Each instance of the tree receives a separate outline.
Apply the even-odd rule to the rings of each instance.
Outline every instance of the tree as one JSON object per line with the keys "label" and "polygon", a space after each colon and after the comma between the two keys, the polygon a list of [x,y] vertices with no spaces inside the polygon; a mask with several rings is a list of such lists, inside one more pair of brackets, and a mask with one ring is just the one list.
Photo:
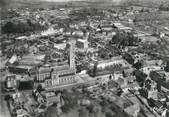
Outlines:
{"label": "tree", "polygon": [[109,80],[112,80],[112,75],[109,75]]}
{"label": "tree", "polygon": [[88,112],[93,114],[94,112],[95,114],[95,106],[92,104],[91,104],[85,108],[89,111]]}
{"label": "tree", "polygon": [[97,61],[94,65],[93,71],[93,75],[95,78],[96,75],[98,63]]}
{"label": "tree", "polygon": [[52,106],[51,106],[47,108],[46,116],[47,115],[46,117],[59,117],[57,111],[56,107]]}
{"label": "tree", "polygon": [[163,78],[160,77],[162,76],[158,75],[160,74],[155,71],[151,71],[149,75],[151,79],[155,81],[157,84],[157,89],[160,93],[162,84],[166,84]]}
{"label": "tree", "polygon": [[2,27],[2,32],[5,33],[13,33],[15,30],[15,24],[9,21],[3,26]]}
{"label": "tree", "polygon": [[142,66],[142,63],[140,61],[136,62],[133,66],[135,68],[139,70]]}
{"label": "tree", "polygon": [[110,112],[106,112],[105,115],[105,117],[114,117],[112,113]]}
{"label": "tree", "polygon": [[146,98],[148,98],[148,91],[145,89],[142,88],[140,89],[139,90],[140,95]]}
{"label": "tree", "polygon": [[81,107],[78,112],[79,112],[79,117],[88,117],[89,112],[87,110],[85,107]]}
{"label": "tree", "polygon": [[40,83],[37,87],[37,91],[40,93],[42,91],[43,91],[42,85]]}
{"label": "tree", "polygon": [[158,92],[161,92],[161,82],[157,82],[157,88]]}
{"label": "tree", "polygon": [[130,54],[126,53],[123,55],[123,58],[130,64],[134,64],[134,60],[132,56]]}
{"label": "tree", "polygon": [[101,102],[100,103],[100,104],[102,108],[102,112],[106,112],[106,111],[108,108],[109,103],[108,102],[104,97]]}
{"label": "tree", "polygon": [[127,77],[127,76],[124,70],[122,72],[123,77]]}
{"label": "tree", "polygon": [[121,95],[123,92],[124,91],[120,88],[118,88],[117,91],[117,95],[120,96],[121,96]]}
{"label": "tree", "polygon": [[5,95],[5,99],[4,97],[5,101],[9,101],[11,98],[11,96],[9,95]]}
{"label": "tree", "polygon": [[140,85],[142,87],[147,76],[146,74],[141,71],[137,70],[136,70],[132,73],[136,76],[136,80]]}
{"label": "tree", "polygon": [[151,80],[147,79],[146,81],[145,79],[145,86],[149,91],[151,88]]}
{"label": "tree", "polygon": [[138,38],[134,37],[133,33],[119,32],[117,32],[115,36],[112,38],[111,42],[115,44],[118,44],[120,46],[118,47],[132,46],[136,45],[138,41]]}
{"label": "tree", "polygon": [[151,98],[149,99],[147,99],[147,101],[150,107],[152,107],[152,108],[156,106],[154,103],[155,103],[155,100]]}
{"label": "tree", "polygon": [[43,30],[48,28],[48,25],[41,25],[39,22],[35,21],[31,21],[28,19],[21,21],[18,20],[14,21],[8,21],[6,24],[2,25],[2,32],[5,33],[9,34],[10,33],[29,33],[31,31],[36,31]]}
{"label": "tree", "polygon": [[95,77],[97,74],[97,70],[98,62],[94,63],[93,69],[89,70],[88,73],[90,76]]}
{"label": "tree", "polygon": [[74,95],[67,93],[66,93],[62,94],[62,96],[64,101],[64,105],[61,107],[62,111],[62,112],[67,113],[72,109],[76,107],[77,105],[77,98],[73,96]]}
{"label": "tree", "polygon": [[163,69],[167,72],[169,72],[169,61],[167,61],[166,67]]}

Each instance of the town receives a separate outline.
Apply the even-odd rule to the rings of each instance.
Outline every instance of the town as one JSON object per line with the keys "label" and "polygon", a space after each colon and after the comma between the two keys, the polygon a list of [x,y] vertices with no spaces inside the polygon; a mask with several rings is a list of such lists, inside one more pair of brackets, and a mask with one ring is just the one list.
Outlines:
{"label": "town", "polygon": [[0,112],[1,117],[169,117],[169,8],[166,4],[169,6],[169,2],[163,3],[154,7],[152,6],[129,4],[125,3],[118,5],[108,2],[107,3],[78,1],[78,2],[51,3],[46,2],[42,3],[18,3],[23,5],[14,8],[8,7],[2,10],[1,25],[1,31],[0,56],[1,62],[0,66],[1,90],[0,97],[1,101]]}

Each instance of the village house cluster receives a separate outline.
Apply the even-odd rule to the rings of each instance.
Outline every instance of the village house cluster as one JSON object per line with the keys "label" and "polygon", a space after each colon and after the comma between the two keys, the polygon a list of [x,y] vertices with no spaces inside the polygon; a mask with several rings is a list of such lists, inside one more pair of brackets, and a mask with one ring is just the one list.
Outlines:
{"label": "village house cluster", "polygon": [[[167,27],[160,19],[154,19],[155,21],[150,17],[145,16],[158,13],[159,17],[164,13],[157,8],[151,8],[135,6],[131,6],[124,8],[118,7],[106,9],[75,7],[66,7],[58,8],[54,6],[50,8],[44,8],[32,10],[31,8],[21,9],[8,9],[8,15],[2,21],[2,28],[4,31],[1,38],[3,38],[0,51],[2,64],[1,67],[2,81],[2,89],[4,98],[8,109],[6,111],[13,117],[42,117],[46,117],[51,107],[55,107],[58,116],[63,116],[69,104],[75,105],[74,114],[82,111],[75,112],[79,109],[89,108],[92,104],[98,105],[98,112],[102,117],[121,117],[125,116],[132,117],[168,117],[169,110],[169,52],[169,23]],[[9,25],[11,30],[5,30]],[[99,108],[105,110],[104,112],[99,111]],[[76,102],[69,103],[73,101],[66,98],[72,99]]]}

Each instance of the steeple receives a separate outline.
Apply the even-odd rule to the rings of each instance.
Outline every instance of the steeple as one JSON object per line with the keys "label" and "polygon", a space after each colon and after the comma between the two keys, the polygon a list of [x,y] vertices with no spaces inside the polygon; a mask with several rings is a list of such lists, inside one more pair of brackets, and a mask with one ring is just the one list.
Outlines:
{"label": "steeple", "polygon": [[68,44],[70,45],[69,48],[69,63],[70,69],[75,69],[75,47],[76,41],[74,40],[69,40]]}

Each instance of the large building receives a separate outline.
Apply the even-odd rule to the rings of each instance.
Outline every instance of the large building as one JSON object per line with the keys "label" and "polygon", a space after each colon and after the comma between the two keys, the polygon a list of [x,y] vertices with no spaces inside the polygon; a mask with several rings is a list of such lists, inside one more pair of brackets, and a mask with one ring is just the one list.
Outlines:
{"label": "large building", "polygon": [[97,68],[100,69],[105,69],[106,67],[113,66],[117,66],[118,65],[120,67],[130,67],[130,65],[126,62],[128,61],[125,61],[121,56],[117,56],[115,57],[110,58],[112,59],[98,61],[98,63]]}
{"label": "large building", "polygon": [[76,45],[79,49],[88,49],[88,46],[89,42],[88,41],[90,34],[88,31],[83,38],[84,39],[78,39]]}
{"label": "large building", "polygon": [[70,48],[68,64],[60,65],[48,66],[44,66],[39,68],[36,76],[36,80],[39,82],[40,82],[44,83],[44,87],[47,89],[52,89],[58,86],[70,84],[72,84],[76,82],[75,77],[76,72],[75,65],[75,58],[74,51],[75,41],[69,41],[69,44],[68,42]]}

